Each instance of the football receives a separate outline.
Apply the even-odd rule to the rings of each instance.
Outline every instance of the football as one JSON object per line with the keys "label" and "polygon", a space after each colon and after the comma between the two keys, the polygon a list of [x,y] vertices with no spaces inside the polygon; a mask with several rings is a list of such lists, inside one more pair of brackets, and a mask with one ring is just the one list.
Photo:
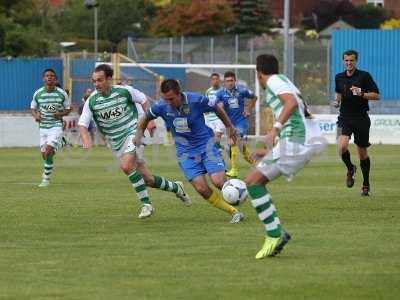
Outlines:
{"label": "football", "polygon": [[247,187],[244,181],[243,181],[239,179],[230,179],[224,183],[222,190],[223,197],[225,201],[232,205],[238,205],[246,200],[248,194],[247,191]]}

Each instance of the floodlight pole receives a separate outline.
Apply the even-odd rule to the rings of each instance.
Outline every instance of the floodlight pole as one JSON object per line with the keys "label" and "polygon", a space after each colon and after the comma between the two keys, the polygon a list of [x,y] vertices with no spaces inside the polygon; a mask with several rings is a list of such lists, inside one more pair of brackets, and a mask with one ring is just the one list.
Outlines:
{"label": "floodlight pole", "polygon": [[95,59],[97,62],[98,58],[98,9],[99,3],[96,1],[98,0],[85,0],[84,3],[85,7],[88,9],[94,9],[94,49]]}
{"label": "floodlight pole", "polygon": [[289,74],[289,63],[290,59],[289,52],[289,36],[290,16],[290,0],[285,0],[284,3],[284,30],[284,74]]}
{"label": "floodlight pole", "polygon": [[94,47],[95,59],[97,62],[98,58],[98,8],[96,5],[94,8]]}

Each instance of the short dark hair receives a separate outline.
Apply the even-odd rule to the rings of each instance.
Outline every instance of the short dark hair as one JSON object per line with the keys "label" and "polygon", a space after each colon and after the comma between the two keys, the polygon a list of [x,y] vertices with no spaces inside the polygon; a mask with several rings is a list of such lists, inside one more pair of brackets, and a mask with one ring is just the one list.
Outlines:
{"label": "short dark hair", "polygon": [[235,73],[231,71],[228,71],[224,73],[224,78],[233,77],[236,81],[236,75]]}
{"label": "short dark hair", "polygon": [[96,67],[94,71],[95,72],[99,72],[103,71],[105,74],[106,78],[113,77],[114,72],[110,65],[106,64],[101,64],[97,66]]}
{"label": "short dark hair", "polygon": [[181,89],[180,90],[180,85],[178,81],[175,79],[167,79],[163,81],[162,81],[160,89],[163,94],[167,93],[172,90],[173,91],[177,94],[179,94]]}
{"label": "short dark hair", "polygon": [[354,55],[356,60],[358,60],[358,52],[354,50],[350,49],[345,51],[344,50],[342,57],[343,59],[345,55],[347,56]]}
{"label": "short dark hair", "polygon": [[268,54],[263,54],[256,57],[256,70],[261,73],[265,75],[269,75],[278,74],[279,72],[279,63],[277,59],[274,55]]}
{"label": "short dark hair", "polygon": [[210,77],[211,78],[215,76],[219,78],[221,76],[217,73],[212,73]]}
{"label": "short dark hair", "polygon": [[44,70],[42,74],[44,77],[45,73],[50,72],[52,72],[57,79],[57,76],[55,70],[51,68],[48,68]]}

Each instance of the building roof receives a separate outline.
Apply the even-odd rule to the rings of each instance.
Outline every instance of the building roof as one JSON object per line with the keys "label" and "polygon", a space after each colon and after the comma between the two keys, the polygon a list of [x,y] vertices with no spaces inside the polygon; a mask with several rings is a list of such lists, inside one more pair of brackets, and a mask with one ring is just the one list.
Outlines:
{"label": "building roof", "polygon": [[330,38],[334,30],[345,29],[351,29],[355,28],[341,19],[339,19],[339,20],[335,22],[319,32],[319,37],[322,38]]}

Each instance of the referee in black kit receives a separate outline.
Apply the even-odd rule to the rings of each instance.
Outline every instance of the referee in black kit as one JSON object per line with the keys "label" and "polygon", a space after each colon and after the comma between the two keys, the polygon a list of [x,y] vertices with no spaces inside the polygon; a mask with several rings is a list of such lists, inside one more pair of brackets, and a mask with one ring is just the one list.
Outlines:
{"label": "referee in black kit", "polygon": [[372,77],[368,72],[360,70],[356,68],[358,57],[358,53],[353,50],[348,50],[343,53],[343,61],[346,71],[339,73],[335,76],[335,84],[336,98],[333,104],[336,107],[340,107],[340,111],[337,124],[338,128],[338,149],[343,161],[347,168],[346,186],[350,188],[354,185],[354,180],[357,168],[351,161],[350,153],[348,149],[349,141],[353,133],[354,135],[354,142],[357,146],[360,162],[360,166],[363,176],[363,182],[361,196],[369,196],[370,186],[369,180],[370,164],[370,159],[368,155],[367,149],[370,145],[369,140],[369,132],[371,123],[368,114],[369,107],[368,100],[379,100],[380,97],[378,88]]}

